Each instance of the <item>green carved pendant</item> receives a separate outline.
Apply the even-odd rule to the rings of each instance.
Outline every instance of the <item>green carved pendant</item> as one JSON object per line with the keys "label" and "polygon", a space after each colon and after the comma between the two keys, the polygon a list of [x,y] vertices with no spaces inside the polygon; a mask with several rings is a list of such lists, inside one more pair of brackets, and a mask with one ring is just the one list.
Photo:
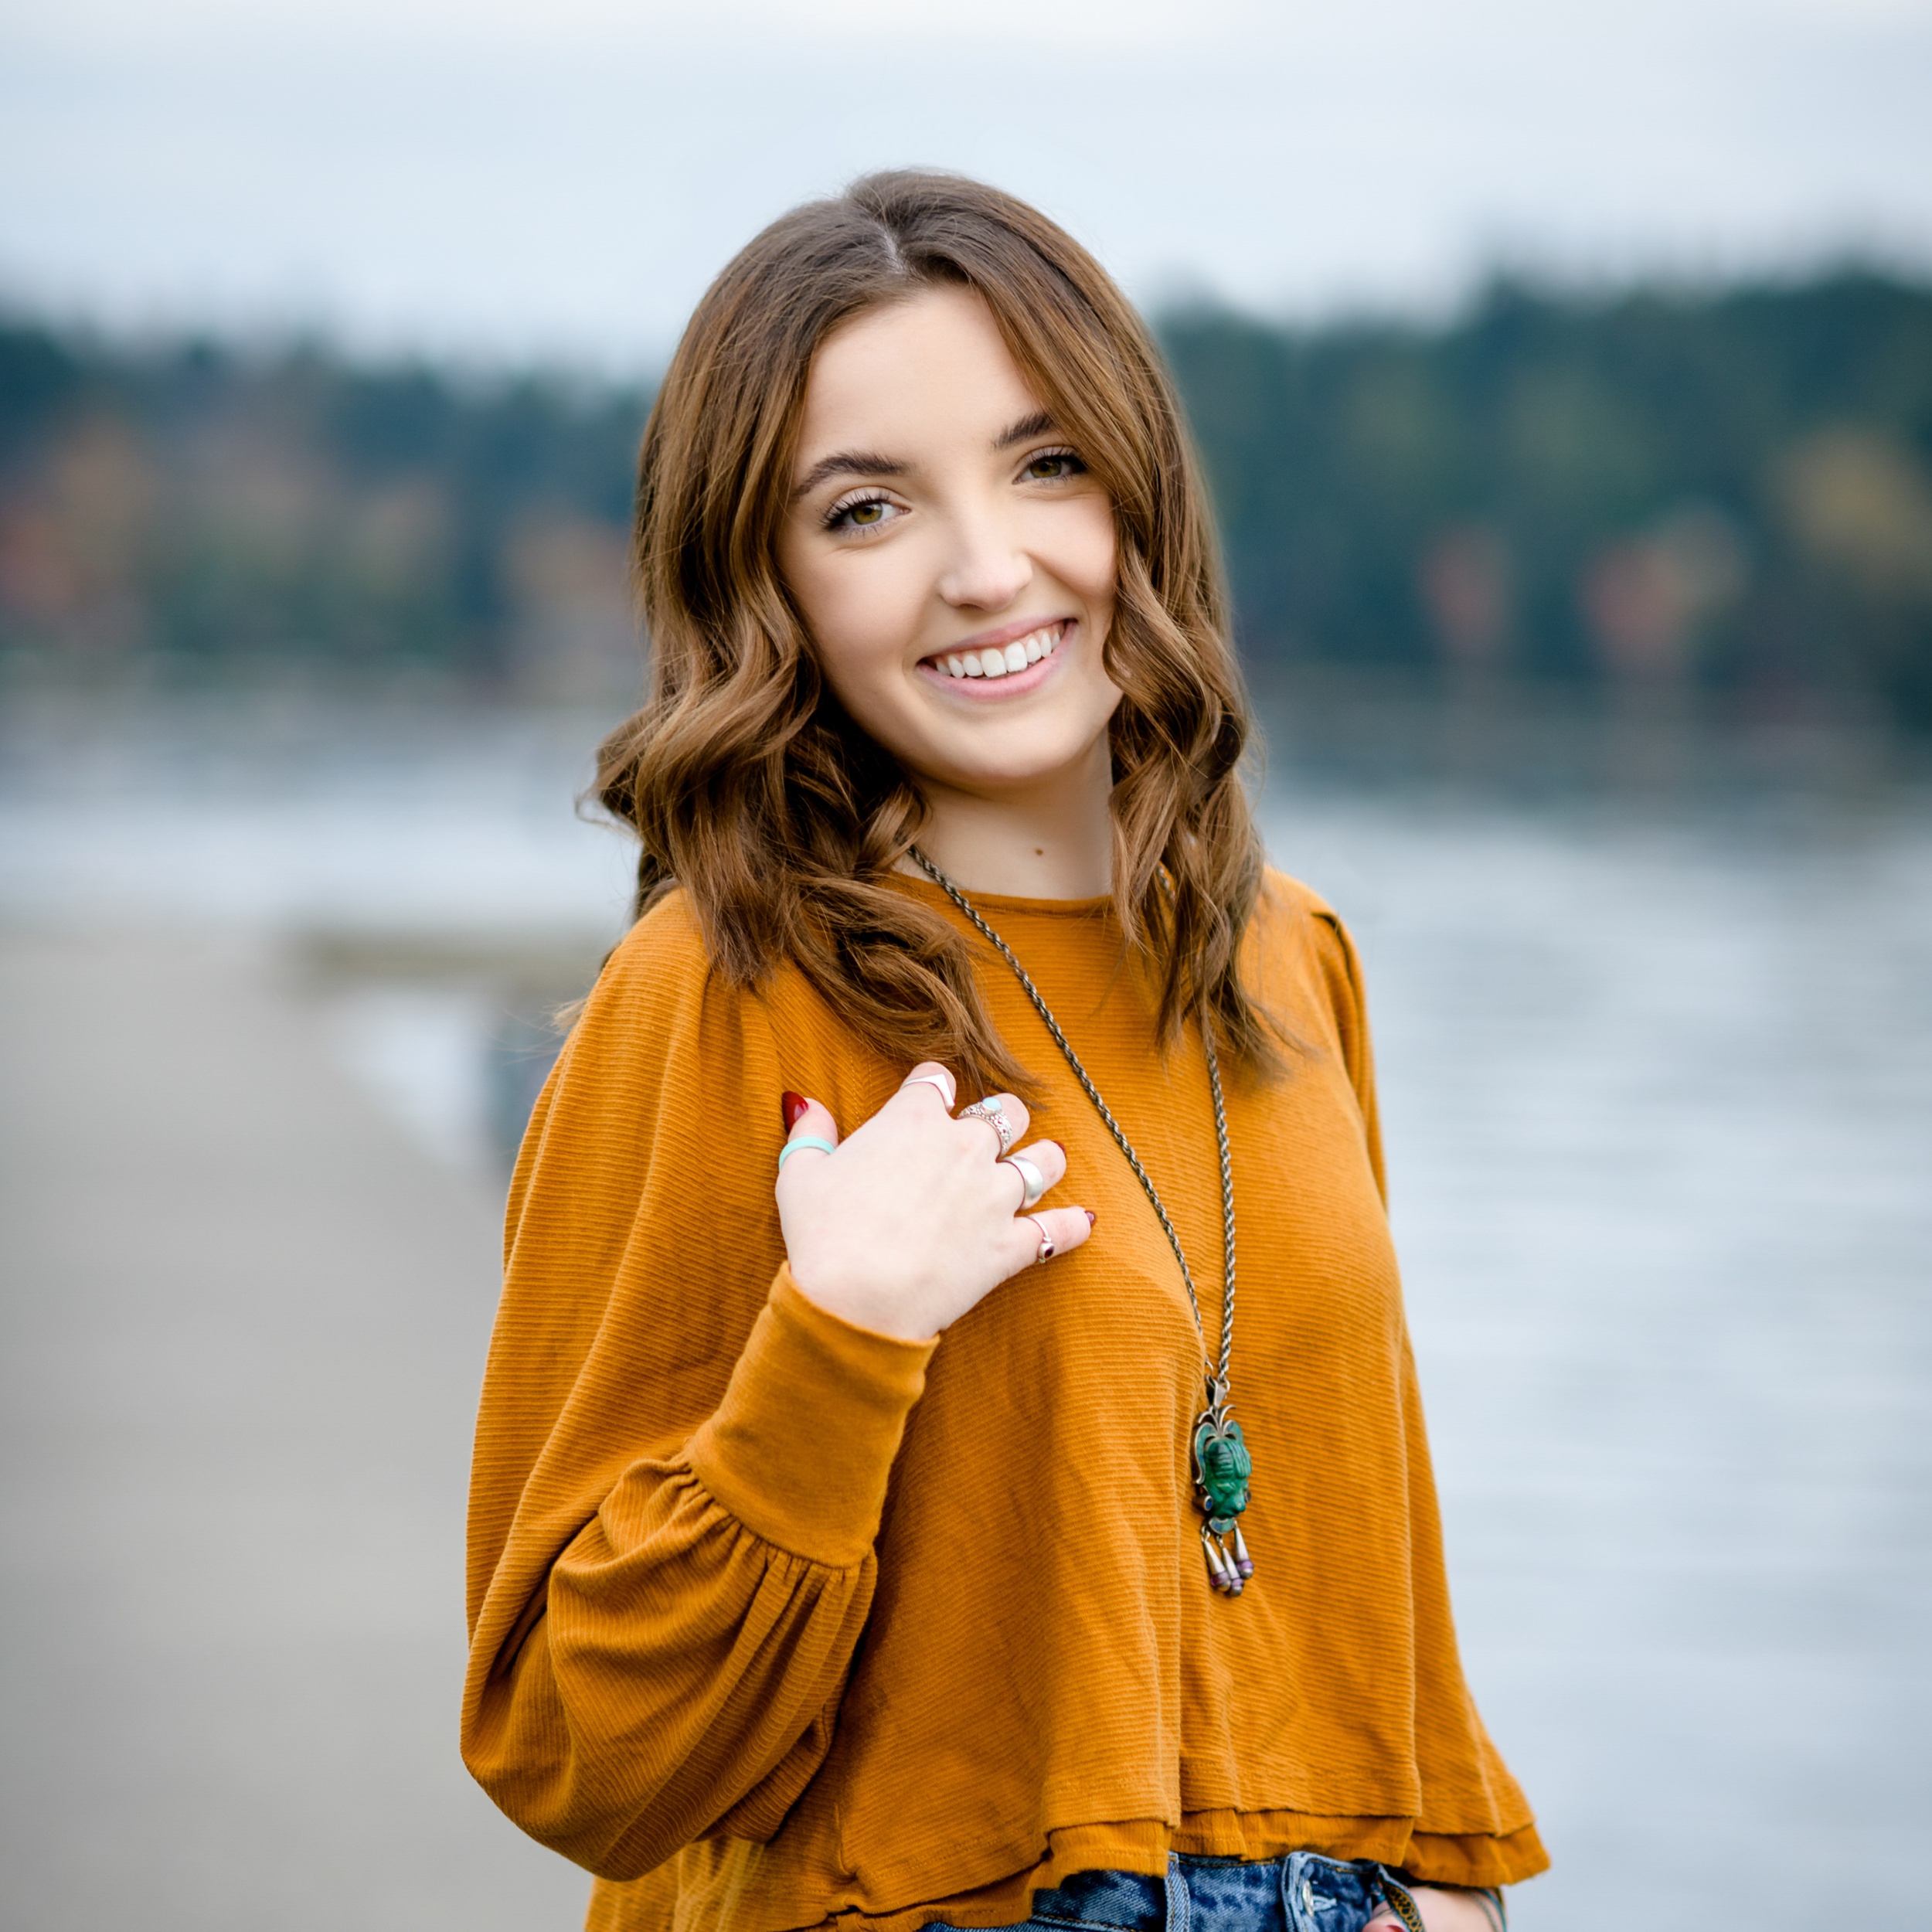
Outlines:
{"label": "green carved pendant", "polygon": [[1192,1443],[1197,1504],[1206,1518],[1201,1532],[1205,1559],[1212,1585],[1226,1595],[1239,1596],[1254,1570],[1236,1520],[1249,1505],[1252,1460],[1240,1424],[1233,1420],[1225,1400],[1216,1400],[1197,1419]]}

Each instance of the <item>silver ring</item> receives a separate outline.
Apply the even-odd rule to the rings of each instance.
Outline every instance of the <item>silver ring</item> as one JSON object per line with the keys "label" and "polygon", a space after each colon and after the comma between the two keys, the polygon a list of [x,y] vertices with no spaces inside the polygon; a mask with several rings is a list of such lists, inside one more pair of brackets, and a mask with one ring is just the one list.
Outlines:
{"label": "silver ring", "polygon": [[934,1073],[911,1075],[902,1084],[902,1090],[913,1084],[923,1083],[930,1085],[939,1094],[944,1105],[950,1111],[954,1096],[952,1083],[946,1076]]}
{"label": "silver ring", "polygon": [[998,1164],[1009,1165],[1019,1174],[1022,1182],[1023,1196],[1019,1212],[1023,1213],[1036,1206],[1046,1190],[1046,1184],[1040,1171],[1033,1162],[1023,1154],[1002,1155]]}
{"label": "silver ring", "polygon": [[1043,1263],[1053,1257],[1057,1250],[1055,1244],[1037,1216],[1030,1215],[1022,1216],[1032,1223],[1040,1236],[1039,1248],[1036,1257],[1036,1264]]}
{"label": "silver ring", "polygon": [[997,1097],[987,1097],[961,1110],[957,1117],[961,1120],[976,1118],[983,1120],[995,1130],[999,1141],[999,1158],[1004,1158],[1012,1145],[1015,1131]]}

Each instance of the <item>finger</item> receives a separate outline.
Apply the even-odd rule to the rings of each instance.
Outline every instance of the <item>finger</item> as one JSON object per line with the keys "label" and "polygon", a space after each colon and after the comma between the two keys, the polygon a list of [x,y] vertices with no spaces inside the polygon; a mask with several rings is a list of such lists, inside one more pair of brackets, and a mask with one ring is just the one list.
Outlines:
{"label": "finger", "polygon": [[840,1138],[836,1122],[830,1111],[820,1102],[804,1096],[804,1107],[794,1119],[780,1156],[779,1179],[791,1168],[828,1158],[828,1148],[837,1148]]}
{"label": "finger", "polygon": [[1026,1176],[1012,1165],[1016,1160],[1025,1161],[1037,1169],[1041,1180],[1040,1196],[1052,1190],[1064,1177],[1067,1162],[1063,1148],[1056,1142],[1048,1139],[1015,1148],[1001,1163],[1012,1169],[1022,1182],[1022,1192],[1019,1206],[1024,1209]]}
{"label": "finger", "polygon": [[1030,1126],[1030,1116],[1025,1105],[1013,1094],[998,1092],[975,1104],[990,1112],[995,1110],[1003,1113],[1009,1124],[1010,1138],[1002,1146],[998,1131],[984,1114],[968,1114],[963,1124],[979,1128],[990,1134],[995,1143],[992,1151],[997,1157],[1022,1141]]}
{"label": "finger", "polygon": [[1038,1210],[1014,1218],[1007,1233],[1007,1255],[1010,1260],[1009,1274],[1016,1274],[1039,1260],[1043,1236],[1052,1243],[1054,1259],[1084,1243],[1090,1236],[1094,1222],[1087,1210],[1077,1207]]}
{"label": "finger", "polygon": [[957,1083],[951,1071],[940,1063],[926,1060],[914,1066],[901,1084],[902,1094],[923,1086],[930,1087],[937,1091],[947,1114],[953,1112],[957,1100]]}
{"label": "finger", "polygon": [[798,1115],[787,1135],[787,1141],[803,1137],[823,1138],[837,1146],[841,1138],[835,1117],[823,1103],[804,1096],[804,1111]]}

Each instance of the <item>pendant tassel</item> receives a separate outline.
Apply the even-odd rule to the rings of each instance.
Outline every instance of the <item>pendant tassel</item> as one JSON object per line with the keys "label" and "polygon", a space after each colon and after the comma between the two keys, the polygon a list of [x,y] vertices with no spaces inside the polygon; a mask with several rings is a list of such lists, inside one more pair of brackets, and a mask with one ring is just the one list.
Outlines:
{"label": "pendant tassel", "polygon": [[1254,1566],[1237,1522],[1232,1529],[1233,1565],[1240,1579],[1243,1581],[1253,1577]]}
{"label": "pendant tassel", "polygon": [[1204,1526],[1202,1532],[1202,1544],[1211,1583],[1215,1589],[1226,1595],[1238,1592],[1241,1582],[1226,1560],[1217,1539]]}

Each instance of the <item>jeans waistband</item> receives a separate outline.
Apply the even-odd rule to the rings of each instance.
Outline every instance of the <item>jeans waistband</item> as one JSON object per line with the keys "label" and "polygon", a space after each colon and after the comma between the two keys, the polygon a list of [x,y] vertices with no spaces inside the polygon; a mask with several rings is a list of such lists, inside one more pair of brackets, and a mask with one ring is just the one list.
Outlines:
{"label": "jeans waistband", "polygon": [[1338,1861],[1308,1852],[1294,1852],[1274,1859],[1253,1862],[1172,1855],[1165,1879],[1117,1871],[1092,1871],[1074,1875],[1053,1889],[1035,1894],[1032,1924],[1048,1932],[1056,1927],[1097,1928],[1097,1932],[1357,1932],[1386,1903],[1417,1924],[1404,1879],[1389,1869],[1369,1861]]}

